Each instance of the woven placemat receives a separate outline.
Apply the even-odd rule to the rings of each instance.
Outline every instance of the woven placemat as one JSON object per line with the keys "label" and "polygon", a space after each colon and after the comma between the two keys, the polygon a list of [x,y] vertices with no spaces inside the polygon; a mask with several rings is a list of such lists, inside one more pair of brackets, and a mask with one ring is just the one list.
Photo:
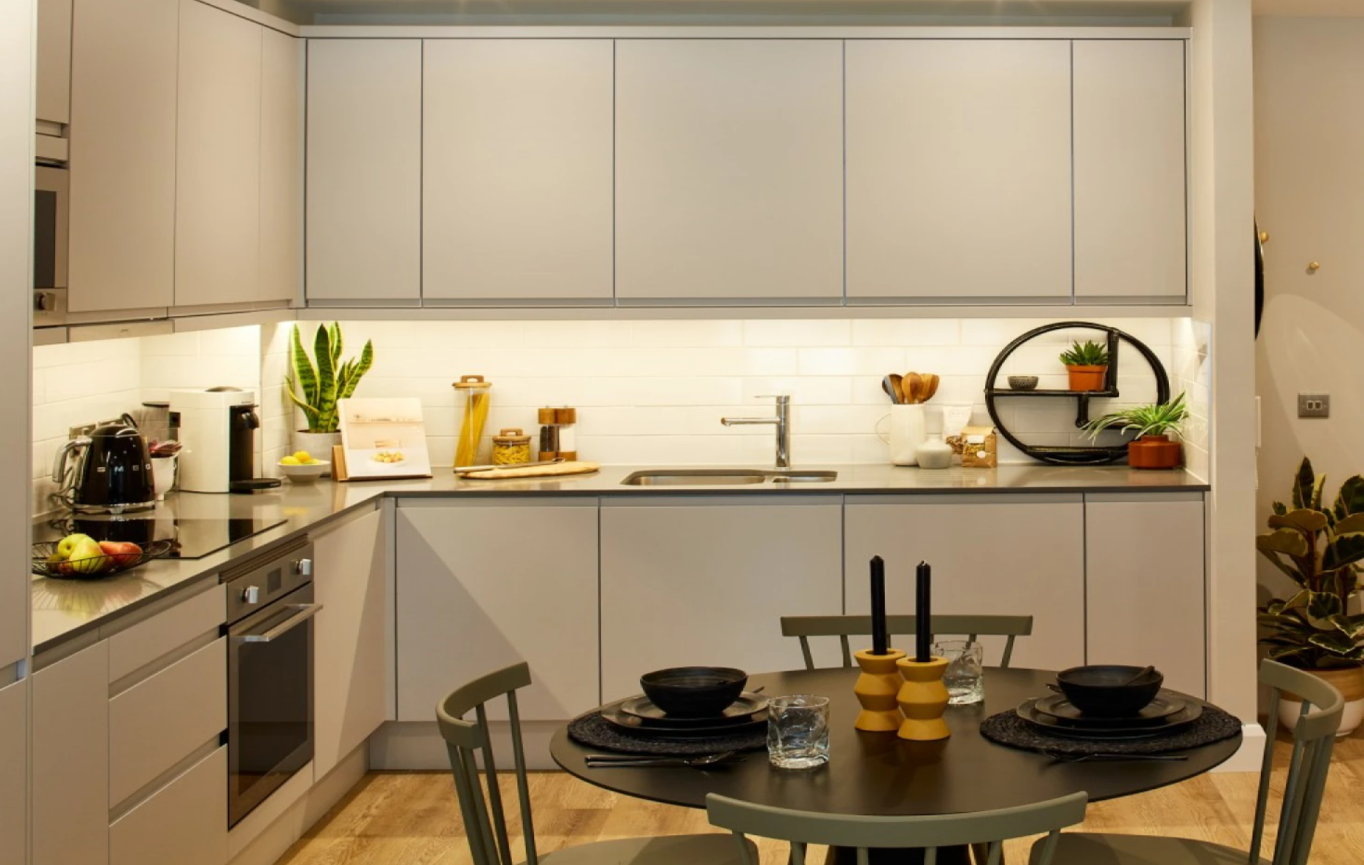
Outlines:
{"label": "woven placemat", "polygon": [[1241,732],[1242,724],[1237,718],[1213,706],[1204,704],[1202,715],[1189,726],[1168,734],[1141,739],[1123,740],[1081,740],[1045,733],[1023,719],[1013,710],[998,713],[985,719],[980,726],[981,735],[993,742],[1020,749],[1056,754],[1079,755],[1099,753],[1154,754],[1179,751],[1204,746],[1233,737]]}
{"label": "woven placemat", "polygon": [[734,750],[743,751],[764,749],[766,745],[767,726],[763,724],[741,732],[680,740],[666,739],[637,735],[621,729],[602,718],[600,711],[593,711],[569,722],[567,733],[572,740],[581,744],[609,751],[650,755],[689,756],[704,755]]}

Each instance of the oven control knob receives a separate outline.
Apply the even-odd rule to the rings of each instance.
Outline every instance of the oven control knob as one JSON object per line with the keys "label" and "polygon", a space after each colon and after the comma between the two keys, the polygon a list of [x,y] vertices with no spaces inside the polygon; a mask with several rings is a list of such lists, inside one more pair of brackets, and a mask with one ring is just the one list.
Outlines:
{"label": "oven control knob", "polygon": [[309,577],[313,575],[313,560],[309,558],[304,558],[295,563],[296,573],[301,576]]}
{"label": "oven control knob", "polygon": [[241,596],[244,603],[251,604],[255,604],[259,602],[260,596],[260,587],[252,585],[243,590]]}

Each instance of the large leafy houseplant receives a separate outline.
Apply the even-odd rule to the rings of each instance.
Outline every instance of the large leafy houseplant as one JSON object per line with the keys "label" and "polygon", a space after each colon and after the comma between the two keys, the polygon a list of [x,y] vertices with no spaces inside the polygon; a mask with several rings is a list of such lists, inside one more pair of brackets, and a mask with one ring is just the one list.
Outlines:
{"label": "large leafy houseplant", "polygon": [[1135,438],[1140,439],[1150,436],[1162,436],[1179,435],[1187,414],[1186,395],[1182,392],[1173,401],[1138,406],[1107,414],[1090,422],[1085,428],[1091,439],[1096,439],[1103,430],[1116,427],[1122,432],[1136,432]]}
{"label": "large leafy houseplant", "polygon": [[367,341],[359,357],[341,361],[343,338],[339,323],[333,322],[330,326],[319,324],[313,340],[313,358],[309,356],[303,345],[299,326],[294,327],[289,355],[292,374],[286,379],[286,390],[291,400],[304,414],[308,426],[306,432],[318,434],[336,433],[339,427],[338,400],[351,397],[361,379],[371,368],[373,361],[372,341]]}
{"label": "large leafy houseplant", "polygon": [[1304,459],[1296,474],[1291,494],[1291,507],[1275,501],[1268,525],[1271,531],[1257,537],[1257,549],[1293,582],[1298,590],[1288,599],[1274,599],[1259,610],[1258,622],[1270,633],[1261,641],[1269,647],[1269,657],[1298,668],[1312,670],[1357,667],[1364,663],[1364,615],[1350,615],[1349,602],[1360,589],[1359,563],[1364,560],[1364,480],[1358,474],[1343,482],[1332,506],[1323,506],[1324,477],[1316,477],[1309,459]]}

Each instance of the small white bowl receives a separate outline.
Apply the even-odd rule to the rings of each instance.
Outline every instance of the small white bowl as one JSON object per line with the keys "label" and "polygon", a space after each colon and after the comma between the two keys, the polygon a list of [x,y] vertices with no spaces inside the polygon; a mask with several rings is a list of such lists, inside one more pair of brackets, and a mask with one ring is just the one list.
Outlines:
{"label": "small white bowl", "polygon": [[308,464],[294,465],[279,463],[278,467],[281,473],[294,484],[311,484],[329,470],[331,464],[327,461],[318,461]]}

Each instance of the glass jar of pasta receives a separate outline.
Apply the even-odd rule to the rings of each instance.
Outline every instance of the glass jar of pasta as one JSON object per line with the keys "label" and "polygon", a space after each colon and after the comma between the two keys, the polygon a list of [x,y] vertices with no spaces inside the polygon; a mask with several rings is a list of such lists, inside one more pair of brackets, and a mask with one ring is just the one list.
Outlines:
{"label": "glass jar of pasta", "polygon": [[530,462],[531,436],[525,433],[519,428],[500,429],[499,434],[493,436],[492,464],[497,465],[516,465]]}
{"label": "glass jar of pasta", "polygon": [[491,382],[487,382],[482,375],[466,375],[452,385],[456,390],[456,410],[461,416],[459,422],[459,434],[456,445],[454,468],[479,465],[478,454],[489,410]]}

